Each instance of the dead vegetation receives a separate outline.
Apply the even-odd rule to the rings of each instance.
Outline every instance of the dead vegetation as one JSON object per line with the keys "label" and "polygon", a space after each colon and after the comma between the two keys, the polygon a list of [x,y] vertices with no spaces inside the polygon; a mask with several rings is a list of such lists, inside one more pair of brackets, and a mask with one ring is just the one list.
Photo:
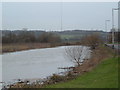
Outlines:
{"label": "dead vegetation", "polygon": [[97,34],[92,34],[85,37],[84,36],[81,42],[83,45],[91,47],[91,49],[94,49],[101,44],[103,44],[103,42],[100,37],[100,35],[96,33]]}
{"label": "dead vegetation", "polygon": [[82,64],[82,60],[81,57],[83,53],[83,46],[79,47],[81,46],[76,46],[72,47],[68,47],[65,49],[66,53],[66,54],[69,59],[70,60],[75,63],[78,65],[76,66],[80,66]]}
{"label": "dead vegetation", "polygon": [[49,48],[50,46],[50,44],[48,43],[13,43],[9,44],[2,44],[2,48],[1,47],[0,49],[3,49],[1,51],[3,52],[1,53],[12,52],[19,51],[32,49],[43,48]]}
{"label": "dead vegetation", "polygon": [[[72,45],[76,45],[76,43],[8,43],[6,44],[1,44],[0,47],[0,53],[4,53],[13,52],[25,50],[34,49],[46,48],[50,48],[60,46],[65,46]],[[80,44],[79,43],[79,45],[80,45]]]}
{"label": "dead vegetation", "polygon": [[107,59],[105,58],[113,57],[113,50],[107,47],[101,46],[97,47],[94,51],[93,49],[92,56],[89,60],[85,60],[82,65],[76,68],[76,71],[80,73],[81,74],[85,72],[91,71],[92,69],[98,65],[101,61]]}

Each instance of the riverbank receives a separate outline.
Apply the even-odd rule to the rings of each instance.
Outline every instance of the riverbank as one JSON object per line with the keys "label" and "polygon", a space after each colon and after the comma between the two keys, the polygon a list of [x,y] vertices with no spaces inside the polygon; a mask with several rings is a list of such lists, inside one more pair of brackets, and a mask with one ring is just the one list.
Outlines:
{"label": "riverbank", "polygon": [[118,88],[118,59],[120,59],[120,58],[116,57],[114,58],[105,59],[104,61],[103,61],[95,68],[90,72],[88,72],[82,75],[77,77],[76,79],[66,82],[58,83],[59,84],[49,85],[44,88]]}
{"label": "riverbank", "polygon": [[63,82],[55,84],[45,86],[45,88],[118,88],[118,59],[120,59],[117,55],[116,57],[114,53],[110,48],[104,47],[98,47],[94,52],[94,53],[91,59],[83,63],[84,64],[77,68],[76,67],[76,72],[77,70],[78,74],[77,78],[76,78],[72,80],[66,81],[68,82]]}
{"label": "riverbank", "polygon": [[8,43],[10,44],[2,44],[2,53],[14,52],[19,51],[32,49],[43,48],[49,48],[50,46],[50,44],[48,43],[10,43],[12,44]]}
{"label": "riverbank", "polygon": [[[71,45],[75,45],[76,43],[51,43],[53,44],[49,43],[11,43],[7,44],[2,44],[1,48],[0,46],[0,50],[1,52],[0,53],[6,53],[20,51],[34,49],[46,48],[50,48],[58,46],[64,46]],[[80,43],[78,43],[76,44],[80,45]]]}
{"label": "riverbank", "polygon": [[118,61],[120,58],[120,57],[116,55],[114,51],[109,48],[105,47],[101,47],[97,48],[94,52],[93,57],[88,61],[84,62],[82,66],[78,67],[76,71],[80,72],[79,73],[77,77],[72,80],[70,80],[66,82],[62,82],[55,84],[45,86],[44,88],[118,88]]}
{"label": "riverbank", "polygon": [[[113,54],[114,54],[111,49],[106,47],[100,46],[101,47],[97,47],[93,52],[92,56],[90,60],[85,60],[83,64],[81,66],[77,67],[75,67],[75,69],[71,71],[67,74],[64,76],[54,74],[54,75],[48,78],[47,79],[47,80],[43,82],[39,82],[39,81],[32,83],[34,84],[29,84],[25,82],[19,83],[19,82],[12,86],[11,88],[42,88],[40,87],[44,88],[48,87],[48,88],[53,86],[58,84],[61,83],[66,83],[70,81],[75,79],[75,80],[83,75],[92,71],[93,69],[93,72],[95,68],[99,65],[101,65],[101,63],[106,61],[107,58],[113,58]],[[93,73],[97,75],[99,73]],[[102,73],[101,71],[100,73]],[[68,87],[69,89],[69,86]]]}

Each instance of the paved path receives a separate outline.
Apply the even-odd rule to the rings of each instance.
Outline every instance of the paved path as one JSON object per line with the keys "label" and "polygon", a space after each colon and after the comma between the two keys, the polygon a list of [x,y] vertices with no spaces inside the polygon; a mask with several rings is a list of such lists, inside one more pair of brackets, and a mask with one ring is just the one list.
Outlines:
{"label": "paved path", "polygon": [[108,44],[106,45],[112,48],[114,47],[114,49],[120,50],[120,44],[113,44],[115,45],[111,44]]}

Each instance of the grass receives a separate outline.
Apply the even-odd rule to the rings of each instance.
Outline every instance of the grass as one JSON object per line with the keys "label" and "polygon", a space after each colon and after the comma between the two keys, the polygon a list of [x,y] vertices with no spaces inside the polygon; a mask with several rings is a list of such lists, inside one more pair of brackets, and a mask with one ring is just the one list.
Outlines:
{"label": "grass", "polygon": [[84,74],[73,80],[67,82],[57,83],[59,84],[49,85],[44,88],[118,88],[118,61],[120,58],[114,57],[116,58],[112,58],[104,60],[95,68],[90,72],[88,72]]}
{"label": "grass", "polygon": [[74,35],[61,35],[61,38],[64,39],[69,39],[74,37]]}

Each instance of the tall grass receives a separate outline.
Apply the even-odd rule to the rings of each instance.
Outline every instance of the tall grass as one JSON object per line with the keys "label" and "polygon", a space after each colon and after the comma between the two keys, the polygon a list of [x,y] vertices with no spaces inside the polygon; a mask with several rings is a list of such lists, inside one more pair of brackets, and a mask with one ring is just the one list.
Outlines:
{"label": "tall grass", "polygon": [[13,52],[18,51],[31,49],[42,48],[46,48],[50,47],[50,44],[48,43],[12,43],[10,44],[3,44],[2,47],[2,53],[9,52]]}

